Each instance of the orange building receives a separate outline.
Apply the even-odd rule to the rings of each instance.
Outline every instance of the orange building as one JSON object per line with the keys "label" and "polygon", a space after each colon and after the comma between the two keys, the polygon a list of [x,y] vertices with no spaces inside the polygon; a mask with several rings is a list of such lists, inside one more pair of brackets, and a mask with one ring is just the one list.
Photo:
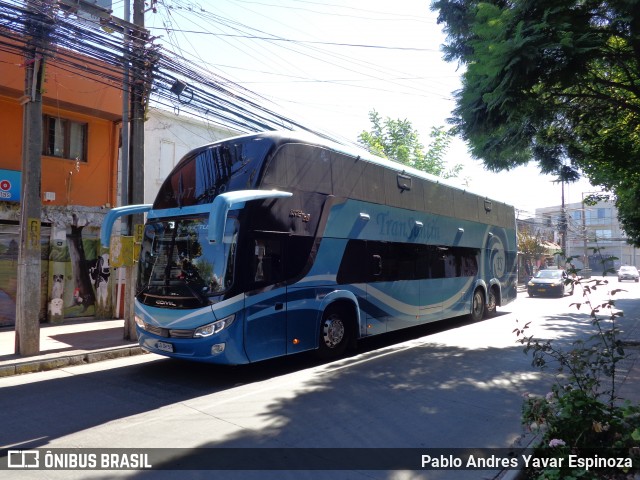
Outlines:
{"label": "orange building", "polygon": [[[88,316],[109,317],[110,306],[108,254],[99,250],[99,229],[106,209],[116,204],[120,126],[122,114],[122,84],[106,80],[107,76],[94,73],[96,68],[113,71],[113,67],[95,65],[97,61],[64,51],[57,54],[66,58],[73,57],[73,64],[85,64],[87,68],[83,69],[56,62],[56,58],[47,59],[43,94],[42,197],[42,282],[41,319],[58,320],[67,317]],[[25,78],[24,57],[0,50],[0,135],[2,147],[0,151],[0,326],[15,323],[15,300],[17,247],[19,243],[20,181],[22,173],[23,105]]]}

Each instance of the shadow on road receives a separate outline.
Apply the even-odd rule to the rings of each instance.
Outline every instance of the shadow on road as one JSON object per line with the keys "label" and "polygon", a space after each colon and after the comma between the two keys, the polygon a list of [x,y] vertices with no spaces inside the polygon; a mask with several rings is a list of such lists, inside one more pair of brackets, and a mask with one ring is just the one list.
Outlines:
{"label": "shadow on road", "polygon": [[[159,409],[183,406],[197,412],[199,428],[215,433],[216,442],[206,442],[201,446],[232,447],[245,446],[347,447],[420,447],[478,445],[501,447],[508,445],[517,434],[522,392],[533,387],[537,380],[520,348],[472,350],[429,343],[435,333],[471,325],[468,316],[448,322],[423,326],[363,341],[358,351],[338,362],[322,363],[311,355],[305,354],[243,366],[228,367],[161,359],[130,366],[4,387],[0,401],[0,421],[3,426],[2,445],[20,449],[42,447],[63,437],[114,422],[108,434],[116,430],[121,443],[101,446],[130,446],[126,432],[139,421],[136,416]],[[169,415],[150,443],[177,446],[188,444],[189,433]],[[283,375],[296,375],[284,392],[276,380]],[[253,392],[257,387],[273,396],[273,400],[261,403],[262,394]],[[452,425],[451,418],[465,418],[464,422]],[[115,442],[108,436],[101,441]]]}

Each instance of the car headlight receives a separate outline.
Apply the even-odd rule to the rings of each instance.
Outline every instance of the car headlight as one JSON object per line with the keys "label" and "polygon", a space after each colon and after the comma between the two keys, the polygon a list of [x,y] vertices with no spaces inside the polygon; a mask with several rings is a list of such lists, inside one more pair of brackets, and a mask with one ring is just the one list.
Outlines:
{"label": "car headlight", "polygon": [[196,328],[193,335],[195,337],[207,337],[217,333],[228,327],[233,323],[235,319],[235,315],[230,315],[230,316],[212,323]]}
{"label": "car headlight", "polygon": [[533,287],[534,285],[534,283],[533,282],[529,282],[528,285],[529,287]]}

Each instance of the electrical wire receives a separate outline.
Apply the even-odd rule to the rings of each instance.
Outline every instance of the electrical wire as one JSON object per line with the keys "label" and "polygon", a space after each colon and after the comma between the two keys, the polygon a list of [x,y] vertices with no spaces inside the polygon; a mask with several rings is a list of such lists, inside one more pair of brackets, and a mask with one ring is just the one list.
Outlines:
{"label": "electrical wire", "polygon": [[[181,32],[178,22],[192,20],[183,14],[196,11],[198,7],[182,0],[174,0],[174,7],[161,3],[160,15],[161,23],[169,38],[164,41],[156,37],[147,37],[143,30],[132,27],[130,31],[111,33],[104,31],[110,26],[95,20],[81,19],[72,12],[62,10],[45,1],[29,3],[29,11],[16,0],[0,0],[0,49],[25,56],[31,49],[30,42],[37,42],[44,46],[40,53],[56,62],[57,66],[70,74],[85,75],[102,84],[130,88],[141,83],[151,86],[146,95],[150,103],[214,123],[247,132],[274,129],[302,129],[345,143],[345,139],[317,129],[313,129],[277,111],[280,107],[228,77],[212,71],[211,66],[198,55],[195,60],[188,58],[176,35]],[[223,29],[233,29],[246,39],[260,36],[264,41],[287,43],[286,50],[320,61],[332,61],[366,65],[355,58],[319,49],[318,45],[331,42],[305,42],[285,39],[200,9],[197,15],[204,23],[195,27],[219,37],[230,35]],[[270,62],[282,62],[274,69],[286,78],[286,71],[295,68],[290,62],[271,53],[268,57]],[[378,81],[390,81],[356,68],[351,68],[362,78],[339,81],[343,85],[355,82],[363,82],[363,77]],[[125,35],[144,39],[144,49],[131,48],[123,40]],[[185,92],[177,96],[172,89],[180,81],[185,87]],[[130,76],[125,79],[122,74],[125,64],[130,64]],[[394,73],[393,81],[407,80]],[[256,62],[267,58],[266,54],[256,58]],[[33,29],[37,22],[44,28]],[[360,84],[357,88],[374,88]],[[424,94],[418,88],[413,94]],[[397,83],[398,87],[405,88],[405,84]],[[375,70],[378,66],[365,65]],[[397,93],[410,94],[399,89]],[[141,69],[134,65],[145,65]]]}

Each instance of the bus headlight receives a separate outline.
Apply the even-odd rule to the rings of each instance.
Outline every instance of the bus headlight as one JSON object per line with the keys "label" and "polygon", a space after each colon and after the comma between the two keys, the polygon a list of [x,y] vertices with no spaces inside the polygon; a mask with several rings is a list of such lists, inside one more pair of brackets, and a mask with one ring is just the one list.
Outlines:
{"label": "bus headlight", "polygon": [[235,315],[230,315],[230,316],[212,323],[196,328],[193,335],[195,337],[207,337],[217,333],[224,329],[228,327],[233,323],[235,319]]}
{"label": "bus headlight", "polygon": [[144,321],[141,316],[135,315],[134,316],[134,320],[138,327],[142,329],[145,329],[145,325]]}

